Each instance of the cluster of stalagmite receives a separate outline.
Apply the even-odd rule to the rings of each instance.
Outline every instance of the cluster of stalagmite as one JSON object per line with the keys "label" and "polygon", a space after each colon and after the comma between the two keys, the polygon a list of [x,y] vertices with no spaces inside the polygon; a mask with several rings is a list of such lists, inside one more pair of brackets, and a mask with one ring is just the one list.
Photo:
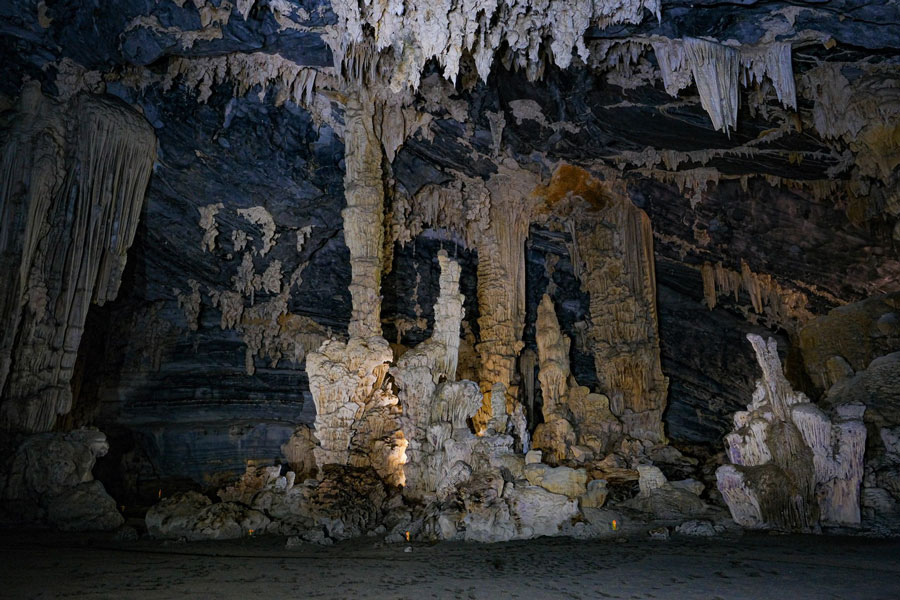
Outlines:
{"label": "cluster of stalagmite", "polygon": [[552,301],[545,293],[538,309],[536,329],[539,363],[539,373],[543,402],[543,421],[535,430],[533,441],[534,448],[541,449],[547,462],[558,464],[566,462],[585,463],[593,459],[602,459],[622,437],[622,425],[609,408],[609,398],[603,394],[591,393],[589,388],[578,385],[571,375],[569,363],[570,339],[561,332]]}
{"label": "cluster of stalagmite", "polygon": [[717,469],[718,486],[736,522],[744,527],[771,527],[801,530],[811,529],[819,524],[856,525],[860,523],[859,493],[863,475],[866,428],[862,421],[865,405],[850,403],[834,406],[834,416],[829,417],[803,394],[793,390],[783,374],[776,343],[772,338],[767,342],[757,335],[748,334],[763,372],[747,410],[734,415],[735,431],[726,437],[726,449],[731,464]]}
{"label": "cluster of stalagmite", "polygon": [[156,154],[156,139],[149,124],[121,102],[82,94],[63,106],[43,96],[37,83],[26,84],[20,100],[19,113],[4,149],[0,171],[0,270],[11,276],[0,301],[0,391],[4,399],[0,412],[0,419],[5,427],[31,432],[52,430],[57,416],[69,412],[72,403],[70,382],[90,303],[101,304],[116,297],[129,248],[134,238],[144,196]]}
{"label": "cluster of stalagmite", "polygon": [[460,326],[463,316],[463,295],[459,293],[460,266],[442,250],[438,257],[441,269],[439,295],[435,307],[434,333],[431,338],[403,355],[391,372],[399,388],[399,396],[403,413],[401,419],[402,428],[407,440],[406,495],[415,498],[432,497],[436,494],[446,495],[471,474],[471,451],[475,437],[467,422],[481,407],[483,397],[473,381],[456,381]]}

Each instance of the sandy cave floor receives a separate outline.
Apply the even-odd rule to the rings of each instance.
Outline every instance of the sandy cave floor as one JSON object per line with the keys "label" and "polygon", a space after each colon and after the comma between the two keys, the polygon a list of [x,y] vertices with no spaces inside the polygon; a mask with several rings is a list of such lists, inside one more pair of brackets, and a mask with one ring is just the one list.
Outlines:
{"label": "sandy cave floor", "polygon": [[71,598],[122,599],[212,598],[224,600],[254,598],[442,599],[557,598],[683,599],[728,600],[747,598],[798,600],[809,599],[900,599],[900,539],[870,539],[855,537],[776,536],[763,534],[727,535],[712,539],[673,537],[669,541],[639,540],[583,540],[552,538],[490,545],[458,543],[384,545],[371,540],[357,540],[328,547],[308,546],[287,550],[281,537],[262,537],[224,542],[168,543],[143,539],[131,542],[113,541],[110,536],[2,531],[0,541],[0,598]]}

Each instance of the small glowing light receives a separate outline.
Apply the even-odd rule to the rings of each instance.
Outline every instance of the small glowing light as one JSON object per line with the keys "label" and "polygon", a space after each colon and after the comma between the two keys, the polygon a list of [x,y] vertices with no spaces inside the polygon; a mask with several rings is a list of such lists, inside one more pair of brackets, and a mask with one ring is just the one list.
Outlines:
{"label": "small glowing light", "polygon": [[253,529],[249,529],[248,531],[248,535],[251,536],[253,535],[254,531]]}
{"label": "small glowing light", "polygon": [[161,498],[162,494],[162,490],[160,489],[159,488],[158,494],[158,498]]}
{"label": "small glowing light", "polygon": [[614,531],[616,531],[618,526],[618,524],[617,520],[612,520],[611,524],[613,532]]}
{"label": "small glowing light", "polygon": [[408,531],[406,531],[405,534],[406,541],[409,542],[410,540],[410,532]]}

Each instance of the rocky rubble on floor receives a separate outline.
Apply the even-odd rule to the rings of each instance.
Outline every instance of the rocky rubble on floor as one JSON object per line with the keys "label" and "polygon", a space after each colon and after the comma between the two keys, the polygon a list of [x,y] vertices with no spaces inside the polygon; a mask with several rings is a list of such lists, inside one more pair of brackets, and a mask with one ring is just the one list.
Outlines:
{"label": "rocky rubble on floor", "polygon": [[68,531],[112,530],[122,526],[124,519],[101,482],[94,480],[92,471],[97,458],[107,454],[109,447],[105,434],[95,429],[83,428],[66,433],[42,433],[25,437],[0,473],[0,504],[3,521],[20,526],[24,524],[45,525]]}

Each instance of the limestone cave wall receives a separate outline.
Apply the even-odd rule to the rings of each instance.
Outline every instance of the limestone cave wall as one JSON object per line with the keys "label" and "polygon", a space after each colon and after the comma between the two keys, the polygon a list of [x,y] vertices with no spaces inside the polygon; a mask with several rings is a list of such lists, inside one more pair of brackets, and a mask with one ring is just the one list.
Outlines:
{"label": "limestone cave wall", "polygon": [[[303,495],[310,507],[357,484],[387,512],[401,510],[396,489],[411,474],[407,496],[431,507],[421,526],[435,535],[481,539],[528,537],[564,527],[544,514],[524,516],[533,501],[558,516],[601,507],[608,496],[634,510],[703,512],[705,502],[729,507],[737,522],[810,529],[823,514],[840,523],[893,514],[898,505],[894,355],[900,348],[896,298],[900,291],[900,14],[895,3],[840,1],[825,7],[774,2],[501,2],[486,9],[455,1],[439,12],[429,2],[400,11],[348,0],[91,2],[29,0],[0,9],[0,143],[0,267],[0,423],[11,435],[98,427],[108,438],[94,471],[117,500],[148,505],[175,491],[224,489],[221,504],[190,500],[197,511],[214,511],[258,488]],[[723,444],[765,411],[756,379],[773,380],[777,360],[783,394],[823,406],[814,426],[785,412],[765,429],[791,432],[866,425],[866,460],[851,474],[785,468],[779,450],[747,462]],[[814,502],[817,484],[834,496],[862,486],[862,505],[851,515]],[[766,495],[772,483],[746,473],[758,467],[796,484],[802,504]],[[379,520],[363,504],[353,518],[357,534]],[[722,495],[716,491],[716,466],[733,463]],[[299,531],[322,516],[303,513],[292,526]],[[250,471],[288,463],[294,475],[283,473]],[[764,353],[746,337],[773,340]],[[301,485],[303,475],[318,475],[321,486]],[[499,534],[486,523],[518,523]],[[805,437],[807,455],[823,445]],[[871,405],[863,417],[845,406]],[[19,459],[10,436],[9,465]]]}

